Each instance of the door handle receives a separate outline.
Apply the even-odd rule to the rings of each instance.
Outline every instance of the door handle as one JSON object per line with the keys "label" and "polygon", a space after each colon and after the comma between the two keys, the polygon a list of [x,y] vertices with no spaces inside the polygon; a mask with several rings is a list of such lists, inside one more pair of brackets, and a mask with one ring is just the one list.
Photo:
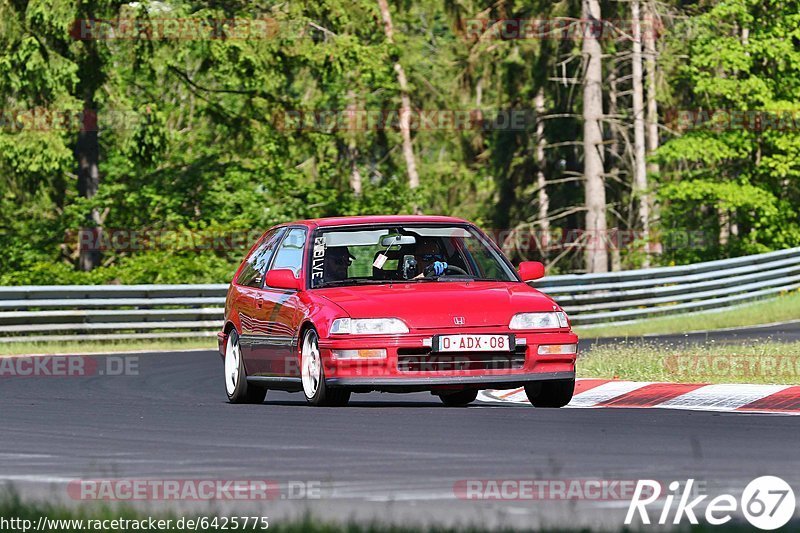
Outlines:
{"label": "door handle", "polygon": [[258,309],[262,309],[263,307],[263,299],[261,296],[257,296],[256,299],[256,306]]}

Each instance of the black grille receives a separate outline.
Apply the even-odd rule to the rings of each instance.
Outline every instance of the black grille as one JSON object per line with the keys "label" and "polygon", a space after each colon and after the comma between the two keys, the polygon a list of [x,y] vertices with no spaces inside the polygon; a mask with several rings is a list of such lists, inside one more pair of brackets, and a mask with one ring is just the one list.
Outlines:
{"label": "black grille", "polygon": [[472,370],[502,370],[519,369],[524,366],[525,361],[526,345],[516,346],[515,352],[463,352],[431,353],[430,348],[398,348],[398,370],[402,372],[426,372]]}

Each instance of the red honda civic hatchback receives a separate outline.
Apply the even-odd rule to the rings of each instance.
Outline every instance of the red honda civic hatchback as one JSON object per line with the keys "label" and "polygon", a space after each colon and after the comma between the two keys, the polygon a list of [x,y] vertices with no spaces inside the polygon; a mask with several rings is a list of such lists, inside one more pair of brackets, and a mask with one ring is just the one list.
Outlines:
{"label": "red honda civic hatchback", "polygon": [[568,404],[574,391],[577,338],[565,313],[553,300],[525,283],[545,275],[541,262],[522,262],[517,271],[487,235],[465,220],[439,216],[372,216],[317,219],[281,224],[267,231],[250,251],[236,273],[227,294],[223,329],[218,335],[227,395],[231,403],[262,403],[268,389],[302,392],[311,405],[346,406],[352,393],[376,391],[393,392],[431,391],[447,406],[464,406],[475,400],[479,389],[508,389],[522,386],[535,407],[560,407]]}

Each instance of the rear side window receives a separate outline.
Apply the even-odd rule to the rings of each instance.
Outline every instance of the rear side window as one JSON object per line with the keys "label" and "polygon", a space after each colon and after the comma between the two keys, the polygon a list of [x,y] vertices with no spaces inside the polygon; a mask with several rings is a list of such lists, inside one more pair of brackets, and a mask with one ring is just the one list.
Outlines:
{"label": "rear side window", "polygon": [[306,238],[306,228],[294,228],[289,231],[278,249],[273,263],[271,269],[291,269],[294,273],[295,277],[299,277],[301,271],[303,259],[303,254]]}
{"label": "rear side window", "polygon": [[243,268],[237,280],[237,284],[260,288],[263,286],[263,282],[266,271],[277,245],[285,231],[285,228],[279,228],[266,234],[261,242],[247,259]]}

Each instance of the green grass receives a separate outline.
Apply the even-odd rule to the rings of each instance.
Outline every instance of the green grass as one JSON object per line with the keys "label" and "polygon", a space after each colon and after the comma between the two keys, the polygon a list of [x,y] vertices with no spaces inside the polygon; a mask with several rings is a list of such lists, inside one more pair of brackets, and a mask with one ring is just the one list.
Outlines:
{"label": "green grass", "polygon": [[648,319],[626,324],[576,327],[576,331],[581,338],[620,337],[632,337],[650,334],[666,334],[764,324],[800,319],[800,291],[794,291],[785,295],[736,307],[725,311],[698,313],[692,313]]}
{"label": "green grass", "polygon": [[101,341],[43,342],[22,342],[0,343],[0,357],[13,355],[40,354],[110,353],[130,351],[161,351],[195,349],[203,348],[210,350],[217,350],[217,339],[213,336],[204,338],[182,339]]}
{"label": "green grass", "polygon": [[[83,506],[73,508],[45,503],[23,502],[15,493],[0,496],[0,518],[5,520],[18,519],[31,521],[29,531],[33,531],[40,517],[58,520],[84,520],[83,526],[87,526],[86,520],[108,520],[104,527],[81,528],[75,524],[65,524],[57,529],[49,529],[53,533],[82,533],[88,530],[107,533],[139,530],[132,527],[124,529],[111,527],[111,521],[119,519],[134,520],[146,520],[151,517],[157,520],[172,520],[170,527],[156,529],[161,532],[175,532],[196,531],[193,529],[176,527],[176,522],[181,518],[197,520],[203,516],[179,515],[172,513],[152,514],[148,515],[128,507],[112,508],[108,506]],[[269,518],[269,529],[241,528],[235,530],[242,532],[315,533],[377,533],[381,532],[402,533],[424,532],[429,533],[454,533],[458,532],[475,533],[486,531],[481,525],[463,526],[452,528],[437,526],[416,527],[409,525],[395,525],[377,522],[352,522],[345,524],[338,524],[319,520],[309,515],[287,522]],[[704,524],[693,526],[684,525],[672,527],[660,528],[664,530],[700,532],[711,531],[751,531],[752,528],[740,523],[730,522],[720,526],[711,526]],[[587,532],[591,530],[572,527],[566,524],[562,527],[549,527],[537,530],[552,532]],[[232,531],[229,523],[227,529],[222,529],[221,521],[218,527],[199,528],[198,531]],[[647,528],[623,527],[621,522],[619,531],[645,531]],[[4,531],[23,531],[18,528],[5,528]],[[509,532],[514,530],[505,528],[496,531]],[[270,512],[266,508],[262,515],[268,516]],[[224,516],[236,516],[235,512]],[[205,515],[210,521],[214,517]],[[538,531],[532,528],[527,531]]]}
{"label": "green grass", "polygon": [[[145,514],[128,507],[112,507],[105,505],[73,508],[38,502],[23,502],[15,493],[0,497],[0,518],[8,520],[13,518],[30,521],[29,531],[34,531],[41,516],[51,520],[70,521],[83,521],[83,524],[72,522],[60,522],[58,529],[49,529],[54,533],[76,533],[88,531],[115,532],[141,530],[135,527],[111,527],[114,520],[147,520],[151,517],[157,521],[164,520],[163,524],[157,524],[157,531],[164,532],[205,531],[231,531],[233,526],[228,522],[226,529],[221,521],[213,528],[212,516],[205,516],[208,521],[203,524],[210,527],[188,528],[183,521],[184,527],[179,527],[178,523],[181,518],[196,521],[204,518],[204,515],[177,515],[173,513]],[[246,528],[240,527],[235,530],[245,533],[269,531],[273,532],[298,533],[306,531],[311,532],[368,531],[349,527],[339,527],[323,526],[307,517],[288,524],[279,524],[272,520],[268,520],[268,528],[250,527],[252,523]],[[109,521],[105,527],[86,527],[89,520]],[[2,531],[24,531],[21,527],[2,529]]]}
{"label": "green grass", "polygon": [[[62,520],[146,520],[151,516],[157,520],[171,520],[170,527],[158,528],[159,532],[173,532],[196,531],[188,528],[178,528],[175,524],[180,518],[197,520],[203,518],[203,515],[165,513],[148,515],[137,511],[129,507],[91,506],[82,506],[74,509],[46,503],[23,502],[15,493],[4,496],[0,494],[0,517],[8,519],[13,517],[31,521],[34,528],[41,516],[51,519]],[[433,526],[423,528],[406,525],[395,525],[377,522],[353,522],[342,524],[323,521],[306,514],[303,518],[286,521],[269,518],[268,528],[239,528],[234,530],[239,532],[318,533],[377,533],[381,532],[402,533],[424,532],[435,533],[454,533],[458,532],[477,533],[485,531],[483,527],[475,526],[452,528]],[[80,529],[73,524],[51,531],[55,533],[83,533],[89,529]],[[221,517],[217,527],[199,527],[197,531],[233,531],[231,523],[224,529]],[[549,528],[545,531],[564,532],[590,531],[586,529],[564,527],[555,529]],[[115,529],[107,528],[92,528],[91,531],[107,532],[133,531],[135,529]],[[230,517],[245,515],[233,512],[222,515]],[[260,515],[269,517],[268,507]],[[511,532],[511,529],[501,529],[500,532]],[[213,520],[213,516],[205,515],[208,520]],[[13,529],[9,531],[22,531],[22,529]]]}
{"label": "green grass", "polygon": [[744,383],[767,384],[800,384],[800,342],[790,343],[765,342],[731,345],[667,345],[644,342],[629,342],[610,345],[598,345],[579,357],[577,368],[578,377],[685,383]]}

